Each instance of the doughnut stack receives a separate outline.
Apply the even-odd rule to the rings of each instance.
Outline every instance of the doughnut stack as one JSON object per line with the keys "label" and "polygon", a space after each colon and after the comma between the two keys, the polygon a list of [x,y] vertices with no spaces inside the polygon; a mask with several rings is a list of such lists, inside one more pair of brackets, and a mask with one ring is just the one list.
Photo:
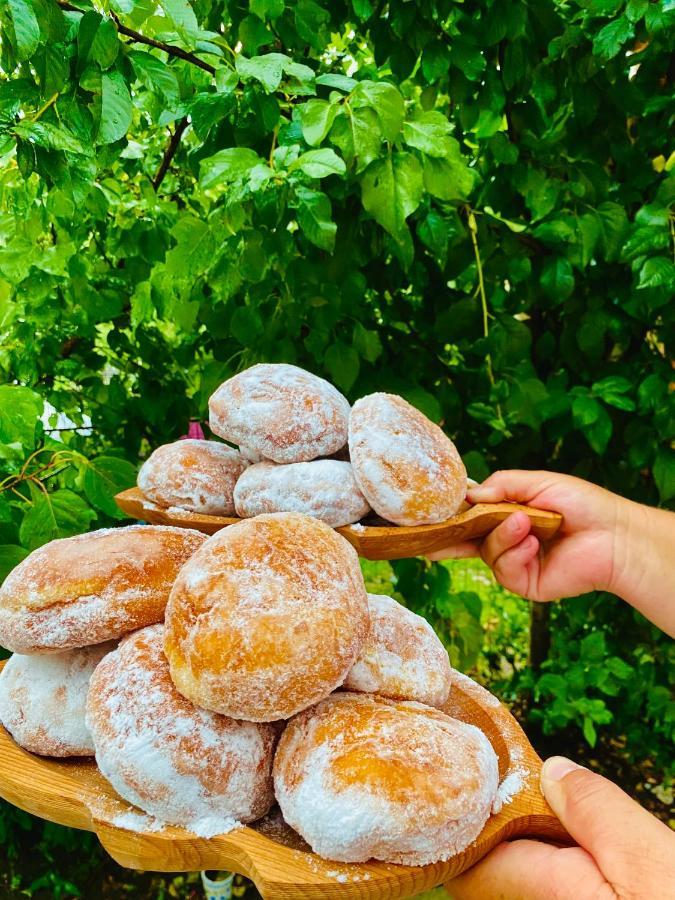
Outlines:
{"label": "doughnut stack", "polygon": [[359,521],[373,512],[390,523],[409,526],[440,523],[457,512],[466,495],[466,470],[454,445],[439,427],[399,396],[379,392],[362,398],[351,409],[347,400],[328,382],[297,367],[284,364],[257,364],[224,382],[209,399],[210,430],[228,444],[215,441],[182,440],[156,448],[141,468],[137,484],[147,500],[160,507],[205,514],[248,518],[272,512],[298,512],[318,518],[335,528]]}
{"label": "doughnut stack", "polygon": [[[207,838],[263,817],[277,801],[284,817],[320,856],[349,863],[376,859],[418,866],[446,859],[470,845],[484,827],[498,790],[498,760],[481,730],[444,714],[452,677],[448,654],[429,624],[390,597],[367,594],[356,551],[331,525],[347,516],[362,516],[367,505],[407,521],[447,515],[463,497],[465,476],[457,453],[440,431],[399,398],[377,393],[350,407],[332,386],[292,366],[257,366],[223,384],[211,399],[211,428],[240,449],[213,441],[181,441],[154,452],[138,480],[147,496],[203,509],[246,507],[248,516],[208,538],[190,529],[140,525],[98,531],[49,543],[30,554],[0,585],[0,643],[15,652],[0,675],[0,720],[19,745],[34,753],[59,757],[91,755],[120,797],[158,819]],[[318,457],[341,452],[349,440],[351,461]],[[434,494],[433,481],[443,484],[443,497]],[[291,496],[294,508],[276,511]]]}

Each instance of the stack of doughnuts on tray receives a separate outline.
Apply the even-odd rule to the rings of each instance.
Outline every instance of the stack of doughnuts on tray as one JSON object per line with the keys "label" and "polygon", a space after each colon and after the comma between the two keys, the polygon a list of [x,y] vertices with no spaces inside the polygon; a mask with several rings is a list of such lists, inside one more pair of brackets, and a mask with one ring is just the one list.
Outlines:
{"label": "stack of doughnuts on tray", "polygon": [[[463,495],[461,462],[422,417],[397,398],[377,394],[358,402],[350,414],[346,401],[330,385],[291,367],[259,366],[223,385],[212,399],[212,426],[245,449],[245,454],[215,442],[183,441],[173,446],[161,467],[163,496],[208,506],[218,491],[256,470],[317,466],[325,497],[291,472],[289,478],[313,510],[264,513],[244,519],[208,537],[189,529],[141,525],[116,528],[51,542],[28,555],[0,586],[0,643],[14,652],[0,676],[0,720],[18,744],[35,753],[54,756],[95,756],[100,771],[122,798],[159,820],[209,838],[265,816],[276,799],[286,820],[321,856],[346,862],[373,859],[419,865],[446,859],[467,847],[482,831],[498,792],[498,761],[490,742],[479,729],[443,713],[453,678],[447,652],[428,623],[388,596],[367,594],[355,549],[316,512],[355,509],[356,483],[388,514],[425,515],[440,502],[426,491],[436,467],[452,463],[455,494],[442,515]],[[389,467],[388,447],[397,440],[408,463],[404,473]],[[343,449],[349,431],[353,472],[344,460],[312,460]],[[174,474],[194,461],[194,476],[188,485]],[[145,465],[147,491],[160,480]],[[245,502],[255,505],[255,484],[248,483]],[[330,484],[345,490],[329,497]],[[268,380],[267,369],[284,369]],[[266,461],[248,466],[259,453]],[[280,488],[266,487],[265,499]]]}
{"label": "stack of doughnuts on tray", "polygon": [[373,512],[390,523],[409,526],[440,523],[458,511],[466,495],[466,471],[456,448],[440,428],[402,398],[393,394],[377,393],[359,399],[351,409],[347,400],[328,382],[297,367],[285,364],[257,364],[224,382],[209,399],[211,432],[239,449],[217,441],[182,440],[159,447],[150,456],[139,471],[138,485],[147,500],[159,507],[206,514],[247,518],[271,512],[300,512],[320,519],[335,528],[356,522]]}

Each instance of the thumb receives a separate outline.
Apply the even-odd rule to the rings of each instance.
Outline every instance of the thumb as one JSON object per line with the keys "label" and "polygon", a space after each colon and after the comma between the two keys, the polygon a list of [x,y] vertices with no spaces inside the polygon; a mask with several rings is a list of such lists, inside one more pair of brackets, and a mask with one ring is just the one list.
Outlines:
{"label": "thumb", "polygon": [[580,766],[570,760],[560,756],[550,758],[544,763],[541,774],[541,787],[547,801],[573,839],[592,856],[609,884],[618,888],[634,884],[637,863],[643,866],[646,860],[651,860],[653,865],[663,865],[666,870],[665,848],[671,843],[663,838],[671,832],[666,826],[640,806],[611,781]]}

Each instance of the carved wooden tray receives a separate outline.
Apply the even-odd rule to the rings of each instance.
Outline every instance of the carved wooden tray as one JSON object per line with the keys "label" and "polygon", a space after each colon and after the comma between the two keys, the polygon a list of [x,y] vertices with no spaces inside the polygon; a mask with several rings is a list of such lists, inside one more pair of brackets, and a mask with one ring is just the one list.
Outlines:
{"label": "carved wooden tray", "polygon": [[[344,526],[337,529],[356,549],[360,556],[373,560],[397,559],[424,555],[464,541],[484,536],[515,511],[521,510],[527,514],[532,523],[532,533],[543,541],[553,537],[561,525],[562,517],[557,513],[507,502],[487,504],[477,504],[438,524],[409,527],[374,521]],[[133,518],[156,524],[193,528],[207,534],[212,534],[231,524],[238,522],[240,518],[203,515],[172,507],[168,509],[157,506],[146,499],[138,487],[117,494],[115,500],[120,509]]]}
{"label": "carved wooden tray", "polygon": [[429,889],[464,871],[504,839],[525,835],[567,844],[570,839],[542,797],[538,784],[541,763],[517,722],[495,697],[467,677],[456,674],[446,712],[479,727],[486,733],[498,755],[503,794],[514,791],[512,799],[490,818],[478,839],[465,851],[446,862],[418,868],[371,861],[365,864],[346,864],[327,861],[312,853],[302,839],[284,823],[277,810],[252,827],[243,827],[223,836],[203,839],[175,826],[141,832],[120,827],[120,817],[151,825],[151,821],[120,799],[90,759],[55,760],[36,756],[20,748],[0,725],[0,796],[25,811],[60,824],[95,832],[106,851],[120,864],[129,868],[157,871],[231,870],[252,878],[265,900],[324,900],[328,898],[379,900],[407,897]]}

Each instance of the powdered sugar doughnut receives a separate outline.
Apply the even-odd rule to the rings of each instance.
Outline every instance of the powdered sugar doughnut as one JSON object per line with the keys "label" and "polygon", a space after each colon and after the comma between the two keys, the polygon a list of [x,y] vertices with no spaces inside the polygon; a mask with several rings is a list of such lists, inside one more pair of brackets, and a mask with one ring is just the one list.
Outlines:
{"label": "powdered sugar doughnut", "polygon": [[446,650],[431,626],[427,621],[388,596],[368,594],[371,625],[369,635],[356,662],[344,682],[345,689],[373,693],[396,699],[414,700],[433,706],[440,706],[446,701],[450,690],[452,670]]}
{"label": "powdered sugar doughnut", "polygon": [[143,464],[138,475],[137,483],[144,495],[154,503],[163,507],[175,507],[209,515],[232,516],[234,512],[233,490],[237,480],[248,464],[239,451],[215,441],[184,439],[158,447]]}
{"label": "powdered sugar doughnut", "polygon": [[486,736],[476,727],[451,718],[438,710],[413,702],[399,702],[363,694],[337,693],[296,717],[281,736],[274,764],[275,793],[285,820],[302,835],[319,855],[339,861],[362,862],[372,858],[409,865],[423,865],[447,859],[466,848],[480,833],[487,819],[498,788],[498,760]]}
{"label": "powdered sugar doughnut", "polygon": [[455,446],[440,428],[402,398],[391,394],[375,393],[356,401],[351,413],[349,447],[355,478],[370,505],[383,518],[400,525],[434,524],[445,520],[458,510],[466,494],[466,471]]}
{"label": "powdered sugar doughnut", "polygon": [[281,463],[307,461],[336,452],[346,443],[349,413],[349,402],[328,382],[296,366],[284,364],[258,364],[238,374],[222,384],[209,400],[211,430],[224,439],[258,452],[265,458]]}
{"label": "powdered sugar doughnut", "polygon": [[192,530],[163,526],[134,525],[126,527],[100,530],[50,542],[29,554],[8,576],[0,588],[0,644],[18,653],[46,652],[85,646],[116,638],[145,625],[161,621],[171,587],[181,566],[205,540],[205,535]]}
{"label": "powdered sugar doughnut", "polygon": [[254,721],[271,721],[287,718],[323,698],[340,685],[359,654],[369,628],[367,597],[356,552],[335,530],[311,517],[290,513],[277,513],[244,520],[213,535],[182,569],[173,588],[167,608],[165,650],[177,690],[197,704],[234,717]]}
{"label": "powdered sugar doughnut", "polygon": [[273,803],[271,770],[276,731],[274,726],[240,722],[196,707],[175,690],[162,649],[163,625],[154,625],[128,636],[97,668],[91,680],[87,704],[87,722],[93,738],[99,769],[123,798],[161,820],[188,828],[204,837],[228,831],[240,823],[253,821],[265,814]]}
{"label": "powdered sugar doughnut", "polygon": [[94,752],[93,742],[85,723],[85,713],[87,690],[92,673],[104,655],[114,649],[114,642],[110,642],[90,647],[46,655],[28,655],[14,654],[6,663],[0,674],[0,721],[18,744],[30,752],[53,757],[92,756]]}
{"label": "powdered sugar doughnut", "polygon": [[243,518],[280,511],[298,512],[318,518],[335,528],[358,521],[371,510],[356,483],[349,462],[325,459],[284,465],[265,462],[251,466],[240,477],[234,490],[234,503],[238,515]]}

